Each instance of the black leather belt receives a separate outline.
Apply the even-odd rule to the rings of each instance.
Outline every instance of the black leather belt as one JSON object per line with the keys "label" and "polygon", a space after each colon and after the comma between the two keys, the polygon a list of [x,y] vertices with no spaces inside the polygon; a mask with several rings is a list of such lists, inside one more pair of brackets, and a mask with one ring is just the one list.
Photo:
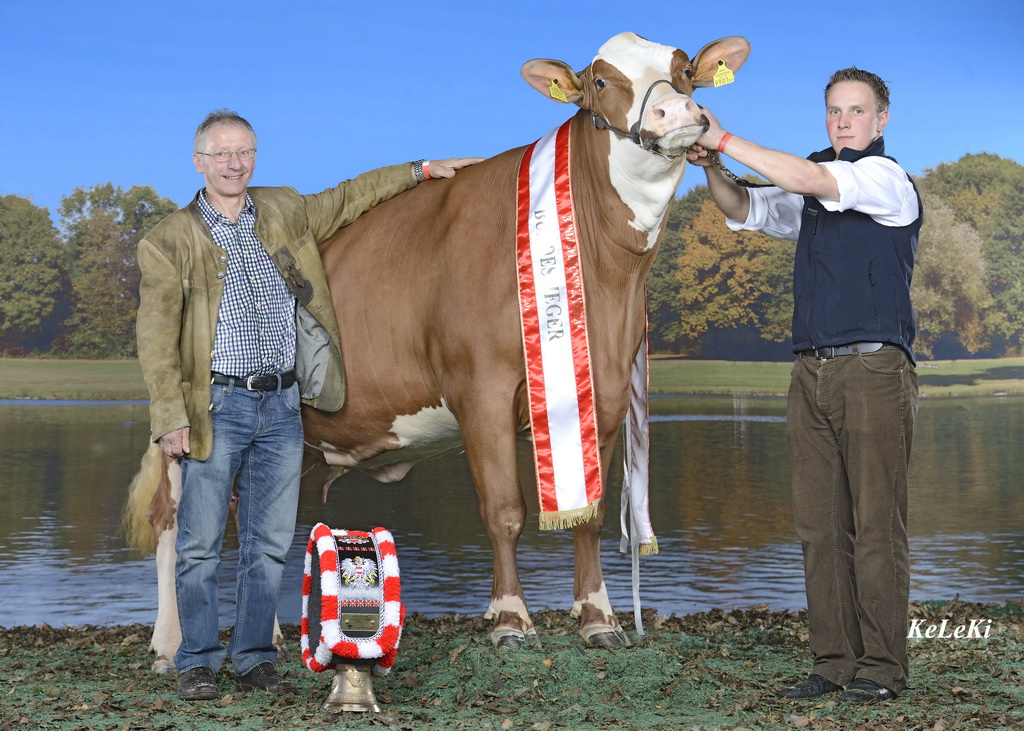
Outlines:
{"label": "black leather belt", "polygon": [[877,352],[883,348],[886,343],[876,342],[858,342],[845,345],[828,347],[799,351],[797,355],[822,359],[829,359],[840,356],[846,356],[856,354],[860,354],[864,355]]}
{"label": "black leather belt", "polygon": [[291,387],[296,381],[296,375],[294,369],[284,373],[268,375],[255,375],[244,377],[230,376],[212,371],[212,384],[223,385],[232,385],[254,391],[274,391]]}

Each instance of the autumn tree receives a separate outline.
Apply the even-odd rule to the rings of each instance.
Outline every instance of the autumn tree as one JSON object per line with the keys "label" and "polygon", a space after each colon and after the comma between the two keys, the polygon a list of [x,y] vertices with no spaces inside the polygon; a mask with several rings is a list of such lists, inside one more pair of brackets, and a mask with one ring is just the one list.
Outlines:
{"label": "autumn tree", "polygon": [[726,225],[723,214],[711,200],[705,200],[690,227],[681,232],[683,250],[677,261],[679,326],[682,338],[691,345],[698,343],[710,327],[725,328],[753,327],[764,340],[780,342],[790,336],[792,305],[792,272],[795,242],[773,238],[762,233],[733,231]]}
{"label": "autumn tree", "polygon": [[71,276],[73,309],[69,321],[68,346],[71,354],[81,357],[130,357],[135,355],[135,324],[140,276],[136,261],[136,248],[142,237],[158,222],[178,207],[172,200],[160,197],[150,186],[134,186],[127,191],[108,183],[86,188],[78,188],[63,198],[59,211],[62,218],[62,227],[72,255]]}
{"label": "autumn tree", "polygon": [[992,154],[967,154],[955,163],[945,163],[926,171],[927,175],[919,181],[920,189],[940,199],[953,213],[956,218],[974,228],[981,237],[989,284],[993,302],[983,317],[987,337],[992,338],[995,354],[1024,354],[1024,225],[1024,165]]}
{"label": "autumn tree", "polygon": [[945,335],[954,337],[968,352],[975,353],[988,346],[983,320],[983,316],[992,303],[988,282],[982,239],[971,225],[957,218],[952,209],[932,194],[921,192],[926,213],[916,257],[911,293],[919,329],[914,348],[921,355],[931,358],[936,340]]}
{"label": "autumn tree", "polygon": [[710,200],[710,193],[707,186],[699,185],[683,197],[675,200],[670,205],[666,230],[661,242],[659,252],[647,279],[647,294],[650,349],[655,352],[679,352],[685,343],[682,327],[681,303],[678,296],[680,283],[677,276],[678,260],[683,251],[682,232],[692,225],[704,202]]}
{"label": "autumn tree", "polygon": [[47,210],[32,203],[30,199],[14,195],[0,196],[0,352],[14,355],[48,350],[59,322],[66,313],[61,304],[66,282],[66,273],[63,263],[64,251]]}

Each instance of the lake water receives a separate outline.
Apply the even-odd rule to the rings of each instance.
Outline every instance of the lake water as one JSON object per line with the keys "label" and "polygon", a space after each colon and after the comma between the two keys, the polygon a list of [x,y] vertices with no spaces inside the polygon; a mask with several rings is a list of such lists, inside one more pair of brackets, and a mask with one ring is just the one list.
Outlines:
{"label": "lake water", "polygon": [[[0,409],[0,626],[153,623],[156,612],[155,562],[126,548],[116,530],[127,486],[149,441],[146,403],[91,405],[5,402]],[[641,602],[663,615],[766,604],[774,610],[805,607],[799,546],[792,528],[784,399],[674,397],[652,399],[651,512],[661,554],[641,559]],[[1024,598],[1024,400],[1018,396],[962,399],[922,399],[912,458],[910,524],[912,564],[911,598],[994,602]],[[451,456],[417,466],[403,482],[384,485],[357,473],[336,481],[326,506],[320,504],[315,481],[304,481],[296,534],[287,565],[279,612],[283,623],[300,619],[302,561],[310,527],[320,520],[333,528],[365,530],[382,524],[395,534],[402,576],[403,600],[411,613],[479,615],[489,604],[492,556],[463,457]],[[522,580],[531,609],[571,607],[572,543],[569,531],[538,531],[532,484],[526,488],[531,511],[519,551]],[[618,610],[632,610],[630,557],[618,553],[619,469],[609,482],[610,512],[604,531],[604,572],[613,604]],[[232,623],[234,537],[229,535],[222,575],[222,622]],[[524,444],[519,456],[523,474],[532,475],[531,456]]]}

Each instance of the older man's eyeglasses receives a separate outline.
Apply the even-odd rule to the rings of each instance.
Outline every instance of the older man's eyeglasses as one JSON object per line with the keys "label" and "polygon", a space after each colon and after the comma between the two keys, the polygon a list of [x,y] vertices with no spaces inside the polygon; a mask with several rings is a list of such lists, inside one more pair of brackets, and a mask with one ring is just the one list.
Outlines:
{"label": "older man's eyeglasses", "polygon": [[255,157],[257,150],[256,148],[247,148],[242,150],[232,151],[220,151],[212,153],[198,152],[201,155],[211,157],[218,163],[223,163],[229,161],[231,157],[236,155],[241,160],[248,161]]}

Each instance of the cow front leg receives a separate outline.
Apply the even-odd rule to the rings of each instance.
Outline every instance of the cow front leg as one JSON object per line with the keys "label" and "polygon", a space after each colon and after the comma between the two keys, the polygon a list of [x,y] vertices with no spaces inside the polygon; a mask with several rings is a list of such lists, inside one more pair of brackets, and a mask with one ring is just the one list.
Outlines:
{"label": "cow front leg", "polygon": [[528,610],[518,573],[516,554],[518,543],[526,520],[526,507],[517,478],[512,480],[515,489],[494,490],[494,481],[484,483],[489,489],[477,488],[480,495],[481,514],[491,541],[494,555],[494,568],[491,599],[485,617],[493,620],[490,637],[496,647],[519,647],[530,645],[539,648],[540,643]]}
{"label": "cow front leg", "polygon": [[[528,610],[518,573],[516,554],[518,542],[524,528],[527,510],[518,477],[515,431],[506,414],[502,420],[486,409],[470,408],[472,423],[461,424],[466,454],[479,499],[481,516],[492,544],[494,563],[491,600],[484,617],[492,619],[490,637],[496,647],[520,647],[528,645],[540,648],[540,643]],[[486,402],[495,403],[493,393]]]}
{"label": "cow front leg", "polygon": [[587,644],[598,647],[614,648],[631,646],[628,637],[622,629],[612,609],[603,578],[600,556],[600,535],[605,513],[605,500],[601,501],[597,514],[590,521],[573,527],[575,567],[574,590],[574,603],[571,615],[580,620],[580,633]]}

